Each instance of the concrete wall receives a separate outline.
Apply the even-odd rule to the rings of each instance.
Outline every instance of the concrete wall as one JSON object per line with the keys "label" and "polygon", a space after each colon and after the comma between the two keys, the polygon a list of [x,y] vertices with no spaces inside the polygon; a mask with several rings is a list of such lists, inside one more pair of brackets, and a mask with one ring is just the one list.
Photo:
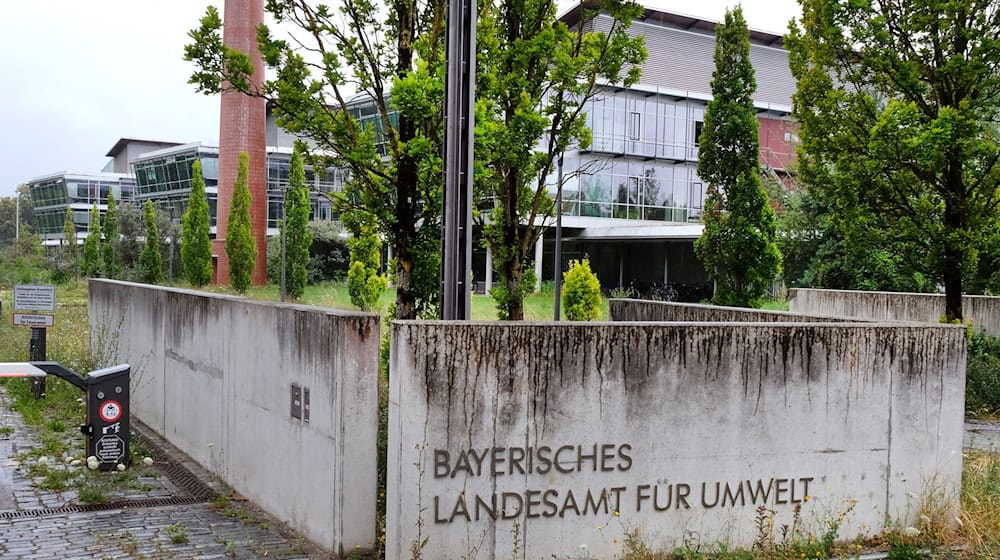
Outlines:
{"label": "concrete wall", "polygon": [[[799,313],[829,315],[882,321],[895,320],[938,323],[945,314],[945,295],[933,294],[806,289],[792,289],[789,293],[789,303],[790,311]],[[966,321],[972,321],[974,329],[1000,337],[1000,297],[964,295],[963,300],[963,315]]]}
{"label": "concrete wall", "polygon": [[818,534],[849,507],[840,536],[879,533],[886,519],[915,524],[922,494],[939,491],[947,506],[957,513],[961,471],[965,337],[962,327],[888,324],[593,323],[589,324],[406,322],[393,324],[389,421],[387,560],[407,559],[411,543],[426,541],[422,557],[485,559],[611,558],[621,554],[624,532],[635,528],[653,549],[671,549],[689,535],[701,543],[726,542],[747,547],[753,542],[756,505],[774,509],[775,528],[792,521],[793,505],[801,505],[804,528]]}
{"label": "concrete wall", "polygon": [[609,299],[609,313],[611,321],[638,322],[646,321],[715,322],[733,321],[738,322],[844,322],[843,318],[815,315],[809,315],[778,311],[697,304],[630,299]]}
{"label": "concrete wall", "polygon": [[[375,316],[114,281],[90,280],[89,314],[93,341],[108,327],[119,334],[118,360],[132,364],[132,413],[249,499],[326,548],[339,553],[359,545],[367,549],[374,542],[379,318]],[[310,388],[310,422],[290,417],[292,383]]]}

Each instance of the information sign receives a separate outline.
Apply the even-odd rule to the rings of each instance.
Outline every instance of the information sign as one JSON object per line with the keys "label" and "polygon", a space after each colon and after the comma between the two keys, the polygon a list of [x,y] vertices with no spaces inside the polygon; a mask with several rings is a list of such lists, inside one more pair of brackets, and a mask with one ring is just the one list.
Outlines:
{"label": "information sign", "polygon": [[51,285],[16,285],[14,292],[14,311],[55,311],[55,287]]}

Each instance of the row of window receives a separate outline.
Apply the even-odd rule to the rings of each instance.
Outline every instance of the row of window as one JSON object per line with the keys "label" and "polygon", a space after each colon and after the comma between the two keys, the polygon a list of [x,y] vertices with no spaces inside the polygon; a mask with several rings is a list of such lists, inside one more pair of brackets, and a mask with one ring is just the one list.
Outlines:
{"label": "row of window", "polygon": [[592,151],[680,161],[697,159],[697,145],[704,116],[704,106],[686,101],[675,101],[658,96],[644,97],[622,92],[610,92],[588,102],[586,110],[587,124],[592,133]]}
{"label": "row of window", "polygon": [[29,190],[34,207],[39,208],[60,205],[64,206],[70,203],[78,203],[106,205],[109,192],[113,194],[118,201],[131,200],[133,193],[133,187],[130,181],[116,182],[97,180],[83,180],[71,179],[67,181],[65,177],[60,177],[49,181],[31,185]]}
{"label": "row of window", "polygon": [[565,215],[662,221],[697,221],[700,217],[704,202],[704,185],[697,176],[694,168],[687,165],[678,166],[647,161],[631,160],[586,160],[581,168],[577,157],[567,157],[565,169],[571,173],[566,180],[563,191],[563,203],[562,210]]}
{"label": "row of window", "polygon": [[[169,159],[151,160],[133,163],[133,167],[136,177],[136,194],[141,197],[174,191],[190,191],[193,172],[193,164],[200,155],[196,153],[189,153],[175,156]],[[216,187],[218,180],[218,158],[214,155],[201,154],[202,175],[207,187]]]}

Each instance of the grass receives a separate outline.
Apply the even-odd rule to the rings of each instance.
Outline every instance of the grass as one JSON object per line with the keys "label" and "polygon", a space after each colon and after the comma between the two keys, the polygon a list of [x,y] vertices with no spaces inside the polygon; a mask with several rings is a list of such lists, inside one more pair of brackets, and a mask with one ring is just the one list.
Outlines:
{"label": "grass", "polygon": [[[325,283],[306,287],[300,302],[304,304],[348,310],[358,310],[351,304],[346,283]],[[534,321],[552,320],[554,295],[550,285],[545,285],[541,292],[528,295],[524,302],[525,320]],[[497,320],[497,315],[494,300],[488,295],[474,293],[471,297],[471,319],[476,320]],[[280,298],[279,286],[267,285],[250,289],[247,296],[257,299],[277,302]],[[378,300],[378,309],[372,311],[382,314],[395,302],[395,290],[389,287]],[[598,320],[605,321],[609,318],[607,298],[602,298],[601,314]],[[236,294],[231,288],[214,286],[206,289],[214,293]]]}
{"label": "grass", "polygon": [[[84,460],[84,437],[75,428],[85,421],[86,412],[83,391],[61,379],[49,375],[46,379],[45,399],[36,399],[31,395],[30,382],[22,379],[2,379],[0,383],[11,397],[13,409],[22,415],[26,424],[37,429],[40,446],[22,453],[21,460],[37,460],[44,456],[62,462],[65,455]],[[90,347],[87,305],[87,282],[81,280],[56,287],[55,325],[46,332],[47,360],[59,362],[80,374],[93,371],[95,363]],[[40,487],[47,490],[62,491],[72,488],[78,489],[80,501],[86,503],[102,503],[115,491],[140,486],[136,478],[151,472],[136,461],[136,454],[145,451],[133,444],[133,468],[123,472],[97,473],[82,468],[73,472],[55,468],[54,464],[34,464],[29,471],[33,477],[40,479]],[[30,329],[11,325],[13,289],[0,288],[0,299],[3,303],[3,312],[0,316],[0,362],[27,361]]]}

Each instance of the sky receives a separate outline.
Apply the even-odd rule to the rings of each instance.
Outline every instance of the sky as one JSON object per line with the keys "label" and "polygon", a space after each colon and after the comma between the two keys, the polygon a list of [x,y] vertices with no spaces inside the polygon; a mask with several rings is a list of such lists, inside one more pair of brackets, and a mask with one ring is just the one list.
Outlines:
{"label": "sky", "polygon": [[[194,67],[183,60],[183,47],[188,41],[187,32],[196,26],[210,3],[222,7],[223,0],[99,0],[36,0],[29,2],[12,2],[4,7],[6,25],[0,37],[0,104],[5,110],[0,153],[0,196],[11,196],[18,185],[40,175],[64,171],[100,171],[109,159],[104,155],[121,136],[216,145],[218,141],[219,97],[199,94],[187,82]],[[798,17],[800,10],[796,0],[741,0],[750,28],[783,34],[790,19]],[[683,2],[672,0],[642,0],[649,7],[717,21],[723,19],[726,8],[735,5],[737,0],[704,0]]]}

